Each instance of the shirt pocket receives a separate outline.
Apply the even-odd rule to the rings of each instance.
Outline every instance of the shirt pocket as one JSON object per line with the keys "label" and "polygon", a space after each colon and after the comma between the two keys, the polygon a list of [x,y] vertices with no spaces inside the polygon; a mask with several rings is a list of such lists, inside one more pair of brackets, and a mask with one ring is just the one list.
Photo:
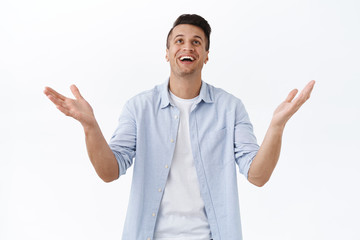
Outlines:
{"label": "shirt pocket", "polygon": [[204,162],[208,163],[212,168],[222,168],[229,162],[233,160],[230,154],[232,146],[230,134],[229,129],[224,127],[218,130],[210,131],[203,140],[203,150],[202,154]]}

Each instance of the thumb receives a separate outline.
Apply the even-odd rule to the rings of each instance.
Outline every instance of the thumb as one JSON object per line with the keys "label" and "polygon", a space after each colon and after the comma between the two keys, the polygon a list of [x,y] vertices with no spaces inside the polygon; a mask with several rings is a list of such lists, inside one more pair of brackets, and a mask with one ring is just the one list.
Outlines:
{"label": "thumb", "polygon": [[72,93],[75,97],[77,99],[83,98],[82,97],[79,90],[76,86],[76,84],[75,86],[74,84],[70,86],[70,88],[72,92]]}
{"label": "thumb", "polygon": [[293,89],[288,95],[285,101],[286,102],[291,102],[294,98],[298,92],[298,90],[297,89]]}

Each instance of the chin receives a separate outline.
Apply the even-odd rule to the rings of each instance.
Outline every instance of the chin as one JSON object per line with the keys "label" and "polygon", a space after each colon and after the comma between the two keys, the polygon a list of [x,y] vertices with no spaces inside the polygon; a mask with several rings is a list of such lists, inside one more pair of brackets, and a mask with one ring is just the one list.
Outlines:
{"label": "chin", "polygon": [[182,73],[181,71],[179,75],[182,77],[191,76],[189,75],[194,75],[195,73],[195,71],[183,71]]}

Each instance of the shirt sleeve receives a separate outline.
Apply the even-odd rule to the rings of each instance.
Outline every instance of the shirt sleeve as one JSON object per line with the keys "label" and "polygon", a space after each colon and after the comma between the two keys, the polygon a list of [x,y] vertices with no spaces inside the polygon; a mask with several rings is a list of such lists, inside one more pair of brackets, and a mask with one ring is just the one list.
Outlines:
{"label": "shirt sleeve", "polygon": [[239,167],[239,172],[247,178],[249,169],[251,164],[259,149],[259,145],[257,144],[257,140],[253,132],[253,127],[251,123],[248,115],[242,102],[240,101],[236,109],[236,115],[235,120],[236,118],[234,133],[234,148],[235,160]]}
{"label": "shirt sleeve", "polygon": [[118,125],[109,143],[110,148],[114,154],[118,163],[119,169],[119,177],[124,174],[125,174],[127,169],[132,165],[134,158],[136,154],[136,123],[135,118],[131,111],[131,106],[129,106],[129,102],[127,102],[123,109],[123,110],[119,118]]}

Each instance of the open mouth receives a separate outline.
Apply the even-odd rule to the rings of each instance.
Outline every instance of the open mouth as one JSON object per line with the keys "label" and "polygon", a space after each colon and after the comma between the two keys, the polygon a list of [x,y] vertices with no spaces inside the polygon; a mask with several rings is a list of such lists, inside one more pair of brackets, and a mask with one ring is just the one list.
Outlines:
{"label": "open mouth", "polygon": [[193,62],[195,59],[193,57],[189,56],[182,56],[181,58],[180,56],[180,61],[185,62]]}

